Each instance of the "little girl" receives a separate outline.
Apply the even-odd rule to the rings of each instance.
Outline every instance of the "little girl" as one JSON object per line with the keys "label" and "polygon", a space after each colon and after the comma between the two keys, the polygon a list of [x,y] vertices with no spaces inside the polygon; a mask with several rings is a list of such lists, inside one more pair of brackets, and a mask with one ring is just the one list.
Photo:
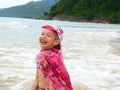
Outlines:
{"label": "little girl", "polygon": [[60,27],[52,25],[46,25],[41,27],[43,28],[43,29],[39,39],[40,46],[41,48],[40,52],[36,55],[37,69],[36,73],[36,77],[33,84],[33,90],[73,90],[70,80],[70,78],[65,66],[63,62],[63,58],[61,50],[61,43],[62,39],[63,31]]}

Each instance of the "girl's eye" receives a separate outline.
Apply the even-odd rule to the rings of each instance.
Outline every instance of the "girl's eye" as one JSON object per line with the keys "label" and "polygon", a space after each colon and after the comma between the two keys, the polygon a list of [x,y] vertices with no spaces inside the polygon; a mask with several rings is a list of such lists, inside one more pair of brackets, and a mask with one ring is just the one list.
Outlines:
{"label": "girl's eye", "polygon": [[51,35],[49,34],[46,36],[51,37]]}
{"label": "girl's eye", "polygon": [[44,35],[44,33],[41,33],[41,35]]}

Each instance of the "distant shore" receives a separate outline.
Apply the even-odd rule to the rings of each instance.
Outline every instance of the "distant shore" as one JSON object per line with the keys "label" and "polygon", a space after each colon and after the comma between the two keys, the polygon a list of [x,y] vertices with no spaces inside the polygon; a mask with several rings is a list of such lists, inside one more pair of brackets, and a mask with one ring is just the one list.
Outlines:
{"label": "distant shore", "polygon": [[90,22],[103,23],[110,23],[106,20],[100,19],[89,20],[82,17],[78,17],[67,15],[57,15],[51,18],[54,20],[62,20],[65,21],[63,20],[68,21],[83,22]]}
{"label": "distant shore", "polygon": [[102,23],[108,23],[110,22],[105,19],[100,19],[96,18],[92,20],[88,20],[82,17],[77,17],[69,15],[57,15],[52,17],[48,16],[46,17],[34,18],[36,19],[49,20],[56,20],[65,21],[78,22],[89,22]]}

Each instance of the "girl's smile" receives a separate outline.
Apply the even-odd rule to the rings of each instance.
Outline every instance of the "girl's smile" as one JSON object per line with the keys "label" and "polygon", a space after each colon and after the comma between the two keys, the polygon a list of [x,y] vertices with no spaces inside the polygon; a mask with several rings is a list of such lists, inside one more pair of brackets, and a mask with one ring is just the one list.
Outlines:
{"label": "girl's smile", "polygon": [[40,42],[41,45],[46,45],[47,44],[47,40],[43,39],[41,39]]}

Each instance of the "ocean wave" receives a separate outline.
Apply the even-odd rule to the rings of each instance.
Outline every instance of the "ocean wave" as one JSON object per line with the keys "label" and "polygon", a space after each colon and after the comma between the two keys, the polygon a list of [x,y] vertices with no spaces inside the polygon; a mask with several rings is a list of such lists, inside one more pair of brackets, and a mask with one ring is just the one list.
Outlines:
{"label": "ocean wave", "polygon": [[9,90],[32,90],[32,87],[33,79],[27,79],[23,81],[22,82],[12,86],[12,88],[11,86]]}
{"label": "ocean wave", "polygon": [[[77,24],[73,22],[52,21],[46,20],[48,21],[40,20],[28,20],[15,18],[14,20],[6,18],[7,19],[1,19],[0,26],[0,59],[1,66],[0,67],[0,90],[30,90],[33,82],[33,78],[35,78],[36,66],[36,64],[34,58],[36,55],[37,51],[39,51],[38,38],[40,30],[40,26],[45,23],[60,24],[60,26],[63,26],[65,32],[64,37],[64,39],[62,43],[64,56],[65,65],[70,75],[71,80],[74,90],[120,90],[120,36],[120,30],[119,25],[100,24],[88,23],[77,23]],[[10,31],[13,29],[15,31]],[[71,27],[71,25],[73,26],[75,27]]]}
{"label": "ocean wave", "polygon": [[12,29],[25,28],[29,27],[29,25],[26,25],[19,22],[14,21],[10,21],[8,22],[0,22],[0,28],[3,29]]}
{"label": "ocean wave", "polygon": [[[23,81],[22,82],[12,86],[12,88],[11,86],[9,90],[32,90],[32,85],[34,80],[32,79],[27,79]],[[90,88],[82,83],[79,83],[73,82],[74,90],[92,90]]]}

